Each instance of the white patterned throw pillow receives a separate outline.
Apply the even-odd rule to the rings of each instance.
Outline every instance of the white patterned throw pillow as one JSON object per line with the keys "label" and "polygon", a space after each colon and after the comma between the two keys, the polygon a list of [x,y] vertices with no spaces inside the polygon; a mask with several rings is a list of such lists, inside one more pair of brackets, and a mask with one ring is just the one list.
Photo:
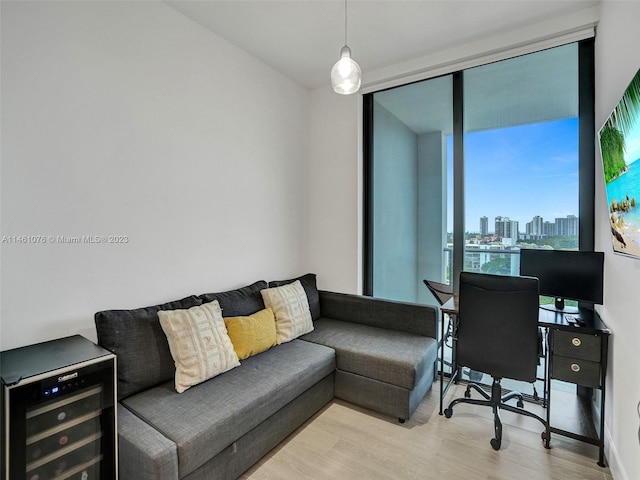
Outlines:
{"label": "white patterned throw pillow", "polygon": [[266,307],[272,309],[275,316],[277,343],[280,344],[288,342],[306,333],[311,332],[314,328],[306,293],[300,281],[296,280],[295,282],[282,286],[265,289],[261,291],[262,296]]}
{"label": "white patterned throw pillow", "polygon": [[209,303],[187,309],[158,312],[160,323],[169,343],[170,350],[176,366],[175,379],[175,388],[178,393],[182,393],[190,387],[240,365],[239,361],[227,332],[221,309],[217,300]]}

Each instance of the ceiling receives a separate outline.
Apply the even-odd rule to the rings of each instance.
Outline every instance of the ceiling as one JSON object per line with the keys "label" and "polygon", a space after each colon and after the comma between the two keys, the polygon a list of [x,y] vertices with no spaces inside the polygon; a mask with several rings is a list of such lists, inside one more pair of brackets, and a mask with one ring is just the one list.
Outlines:
{"label": "ceiling", "polygon": [[[353,57],[360,65],[365,76],[369,71],[518,28],[596,5],[598,0],[351,0],[347,3],[348,13],[347,43],[351,48]],[[329,84],[329,73],[344,43],[344,2],[340,0],[178,0],[165,2],[204,27],[226,39],[307,88],[314,89]]]}

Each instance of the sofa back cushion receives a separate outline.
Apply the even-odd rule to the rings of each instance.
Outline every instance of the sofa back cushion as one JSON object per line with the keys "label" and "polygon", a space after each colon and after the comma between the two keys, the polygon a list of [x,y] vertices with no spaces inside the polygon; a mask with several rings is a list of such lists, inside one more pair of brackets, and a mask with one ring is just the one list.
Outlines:
{"label": "sofa back cushion", "polygon": [[187,309],[202,304],[202,300],[195,296],[189,297],[159,305],[129,310],[109,310],[96,313],[95,320],[98,344],[117,355],[118,385],[118,400],[124,398],[153,386],[174,379],[175,368],[166,337],[160,325],[157,312],[163,310]]}
{"label": "sofa back cushion", "polygon": [[198,298],[204,303],[208,303],[217,300],[222,310],[223,317],[227,317],[246,316],[251,315],[261,310],[266,309],[260,291],[268,287],[267,282],[261,280],[247,286],[226,292],[201,294]]}

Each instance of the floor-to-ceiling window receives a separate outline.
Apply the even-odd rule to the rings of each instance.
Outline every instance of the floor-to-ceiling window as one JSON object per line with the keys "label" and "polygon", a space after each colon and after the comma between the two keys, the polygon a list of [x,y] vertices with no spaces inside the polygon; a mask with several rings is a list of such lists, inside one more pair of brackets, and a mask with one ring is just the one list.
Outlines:
{"label": "floor-to-ceiling window", "polygon": [[593,40],[591,39],[460,71],[452,74],[365,95],[365,260],[365,294],[392,299],[434,303],[422,282],[423,278],[452,284],[461,270],[514,275],[519,271],[519,248],[593,249],[594,134],[593,119]]}

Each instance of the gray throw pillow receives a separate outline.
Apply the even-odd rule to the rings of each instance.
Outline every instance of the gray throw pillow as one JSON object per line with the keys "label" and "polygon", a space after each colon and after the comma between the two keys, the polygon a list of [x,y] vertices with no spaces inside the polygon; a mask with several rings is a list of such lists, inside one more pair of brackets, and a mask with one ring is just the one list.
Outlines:
{"label": "gray throw pillow", "polygon": [[118,400],[122,399],[156,385],[174,379],[175,365],[169,349],[167,339],[160,325],[157,311],[164,310],[186,309],[203,304],[202,300],[193,295],[183,299],[159,305],[129,310],[114,310],[102,311],[95,314],[95,320],[98,344],[117,355],[118,385]]}
{"label": "gray throw pillow", "polygon": [[223,317],[248,316],[266,308],[260,291],[268,287],[266,281],[261,280],[247,286],[233,290],[217,293],[210,293],[198,295],[203,303],[207,303],[217,300],[222,310]]}

